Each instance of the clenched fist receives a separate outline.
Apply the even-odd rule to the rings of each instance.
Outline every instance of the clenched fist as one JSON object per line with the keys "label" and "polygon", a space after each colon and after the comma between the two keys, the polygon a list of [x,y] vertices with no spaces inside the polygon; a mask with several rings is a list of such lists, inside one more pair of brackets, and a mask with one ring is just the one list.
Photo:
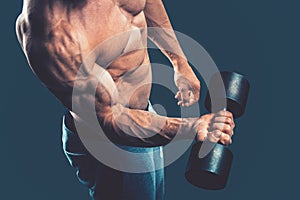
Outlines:
{"label": "clenched fist", "polygon": [[197,139],[201,141],[210,140],[208,141],[215,142],[215,143],[219,142],[225,145],[228,145],[232,143],[232,140],[233,130],[235,126],[232,113],[228,111],[220,111],[217,113],[213,113],[204,115],[200,117],[197,123],[198,123],[197,132]]}

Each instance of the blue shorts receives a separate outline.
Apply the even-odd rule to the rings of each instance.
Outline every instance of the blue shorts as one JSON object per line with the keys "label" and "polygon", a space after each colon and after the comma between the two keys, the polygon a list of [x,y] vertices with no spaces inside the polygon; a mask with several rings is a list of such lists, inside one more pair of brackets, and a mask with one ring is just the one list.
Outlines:
{"label": "blue shorts", "polygon": [[[164,168],[146,173],[126,173],[111,168],[103,164],[94,158],[86,149],[82,143],[78,135],[67,126],[65,122],[67,113],[64,117],[63,122],[62,134],[63,150],[71,165],[76,168],[76,174],[80,182],[87,186],[89,189],[91,198],[95,200],[164,200]],[[133,147],[118,145],[120,147],[131,152],[141,152],[146,153],[141,158],[146,168],[157,166],[163,166],[163,162],[162,147],[145,148],[139,147]]]}

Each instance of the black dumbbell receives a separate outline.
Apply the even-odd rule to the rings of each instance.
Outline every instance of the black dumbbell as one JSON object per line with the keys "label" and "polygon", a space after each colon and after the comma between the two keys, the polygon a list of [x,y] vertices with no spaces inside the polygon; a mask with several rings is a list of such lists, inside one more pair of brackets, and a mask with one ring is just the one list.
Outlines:
{"label": "black dumbbell", "polygon": [[[223,189],[226,185],[230,170],[233,158],[233,154],[227,147],[219,143],[215,143],[207,141],[202,142],[198,141],[192,147],[186,171],[185,176],[188,181],[195,186],[206,189],[214,190]],[[239,117],[244,113],[250,87],[249,82],[242,75],[232,72],[222,72],[212,76],[209,86],[209,90],[205,100],[205,106],[209,112],[216,112],[220,110],[227,110],[231,112],[235,118]]]}

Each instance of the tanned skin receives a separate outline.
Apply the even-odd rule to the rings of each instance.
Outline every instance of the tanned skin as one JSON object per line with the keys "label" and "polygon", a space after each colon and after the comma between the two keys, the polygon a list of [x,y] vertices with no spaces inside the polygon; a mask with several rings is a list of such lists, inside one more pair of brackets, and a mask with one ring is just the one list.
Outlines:
{"label": "tanned skin", "polygon": [[[32,70],[41,81],[70,111],[77,123],[89,125],[89,121],[79,114],[74,112],[72,105],[95,105],[97,118],[102,128],[111,140],[131,146],[158,146],[166,144],[171,141],[180,129],[190,133],[196,132],[199,140],[208,139],[228,145],[231,141],[234,125],[231,112],[224,111],[214,114],[209,114],[196,118],[183,119],[161,116],[145,111],[149,99],[151,87],[151,69],[149,57],[146,48],[141,48],[129,51],[140,44],[146,46],[147,37],[151,39],[161,50],[164,55],[170,60],[174,68],[174,79],[179,91],[176,95],[179,106],[189,106],[199,100],[200,83],[193,72],[181,50],[164,7],[161,0],[28,0],[24,0],[22,12],[16,21],[16,31],[21,46]],[[72,95],[75,82],[83,92],[92,87],[96,87],[96,94]],[[148,27],[164,28],[165,31],[152,33]],[[132,129],[132,137],[128,136],[124,129]],[[133,121],[138,128],[132,128],[128,121]],[[78,80],[79,67],[84,71]],[[157,133],[156,137],[146,137],[152,133]],[[117,98],[113,98],[113,94],[117,91]],[[99,81],[99,74],[101,74],[101,80]]]}

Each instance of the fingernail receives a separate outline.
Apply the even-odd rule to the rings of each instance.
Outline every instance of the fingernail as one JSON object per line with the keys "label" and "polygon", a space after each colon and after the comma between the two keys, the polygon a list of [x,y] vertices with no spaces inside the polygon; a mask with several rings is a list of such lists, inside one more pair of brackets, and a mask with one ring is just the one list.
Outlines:
{"label": "fingernail", "polygon": [[220,138],[221,134],[221,132],[219,131],[215,131],[214,130],[213,135],[215,138]]}

